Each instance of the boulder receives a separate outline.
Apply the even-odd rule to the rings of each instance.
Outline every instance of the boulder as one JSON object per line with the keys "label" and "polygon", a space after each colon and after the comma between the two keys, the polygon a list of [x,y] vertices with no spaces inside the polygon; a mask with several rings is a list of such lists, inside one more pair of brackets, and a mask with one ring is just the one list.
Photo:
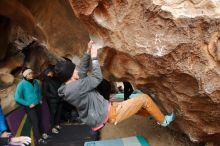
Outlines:
{"label": "boulder", "polygon": [[139,88],[157,98],[162,109],[166,112],[176,111],[177,117],[172,127],[177,130],[184,132],[193,142],[216,141],[220,138],[220,78],[219,55],[219,44],[220,22],[219,18],[220,14],[218,10],[220,6],[220,2],[209,0],[205,1],[199,0],[178,0],[174,1],[162,0],[121,0],[117,1],[91,0],[69,0],[72,8],[77,17],[85,23],[87,28],[92,36],[96,36],[96,40],[99,42],[103,41],[103,47],[100,59],[105,77],[114,80],[125,80],[129,81]]}

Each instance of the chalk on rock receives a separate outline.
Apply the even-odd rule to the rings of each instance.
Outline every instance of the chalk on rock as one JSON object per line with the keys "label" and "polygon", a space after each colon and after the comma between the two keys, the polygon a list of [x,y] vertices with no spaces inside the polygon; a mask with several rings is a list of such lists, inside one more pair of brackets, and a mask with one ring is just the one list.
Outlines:
{"label": "chalk on rock", "polygon": [[91,40],[94,42],[93,48],[94,47],[98,49],[103,48],[104,47],[104,43],[103,39],[99,36],[92,34],[89,35],[90,39]]}

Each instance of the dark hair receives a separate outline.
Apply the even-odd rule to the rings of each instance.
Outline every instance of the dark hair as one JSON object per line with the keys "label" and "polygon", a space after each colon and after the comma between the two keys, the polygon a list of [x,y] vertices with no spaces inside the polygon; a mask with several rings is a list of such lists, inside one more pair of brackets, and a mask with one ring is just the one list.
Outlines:
{"label": "dark hair", "polygon": [[64,60],[72,62],[72,60],[66,57],[63,57]]}
{"label": "dark hair", "polygon": [[48,66],[43,72],[44,75],[47,76],[49,72],[54,72],[54,69],[55,65],[49,64]]}
{"label": "dark hair", "polygon": [[24,67],[21,69],[22,75],[24,71],[30,68],[26,67]]}
{"label": "dark hair", "polygon": [[64,82],[68,81],[71,77],[73,73],[75,68],[75,64],[73,62],[69,61],[60,61],[58,62],[57,62],[54,68],[54,71],[57,78],[58,78],[63,82]]}

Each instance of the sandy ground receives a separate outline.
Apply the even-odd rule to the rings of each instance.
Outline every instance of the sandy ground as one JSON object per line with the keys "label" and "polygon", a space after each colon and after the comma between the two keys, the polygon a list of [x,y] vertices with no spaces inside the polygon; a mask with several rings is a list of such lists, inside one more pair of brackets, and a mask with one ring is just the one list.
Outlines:
{"label": "sandy ground", "polygon": [[154,120],[150,120],[144,117],[138,116],[133,116],[133,117],[120,123],[115,126],[115,125],[108,124],[102,129],[101,134],[101,139],[107,139],[118,138],[127,137],[131,136],[142,135],[147,139],[150,144],[150,146],[198,146],[198,145],[191,143],[189,139],[185,136],[181,134],[172,131],[167,128],[160,127]]}

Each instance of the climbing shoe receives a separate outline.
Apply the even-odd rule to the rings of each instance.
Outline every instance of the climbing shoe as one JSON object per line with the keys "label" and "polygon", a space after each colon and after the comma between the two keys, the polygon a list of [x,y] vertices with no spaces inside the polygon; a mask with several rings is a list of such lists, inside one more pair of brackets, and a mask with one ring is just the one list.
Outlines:
{"label": "climbing shoe", "polygon": [[47,144],[46,140],[45,140],[41,138],[38,140],[38,144]]}
{"label": "climbing shoe", "polygon": [[52,133],[55,134],[59,134],[59,130],[56,128],[52,128]]}
{"label": "climbing shoe", "polygon": [[51,136],[45,133],[42,134],[42,139],[46,140],[52,138]]}
{"label": "climbing shoe", "polygon": [[175,112],[173,112],[165,116],[163,123],[161,124],[160,125],[164,127],[168,126],[175,118],[176,114],[175,116]]}
{"label": "climbing shoe", "polygon": [[63,128],[59,125],[58,124],[55,128],[59,130],[61,130]]}

